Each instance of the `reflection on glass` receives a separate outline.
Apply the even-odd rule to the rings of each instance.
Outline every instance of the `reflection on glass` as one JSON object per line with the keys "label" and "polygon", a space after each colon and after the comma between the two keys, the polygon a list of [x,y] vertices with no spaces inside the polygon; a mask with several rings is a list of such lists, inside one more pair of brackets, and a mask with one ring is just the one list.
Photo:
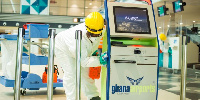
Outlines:
{"label": "reflection on glass", "polygon": [[72,8],[70,7],[77,8],[84,8],[84,1],[82,0],[68,0],[68,7],[69,7]]}
{"label": "reflection on glass", "polygon": [[95,12],[99,10],[98,8],[94,9],[85,9],[85,16],[89,15],[91,12]]}
{"label": "reflection on glass", "polygon": [[[11,1],[9,0],[2,0],[2,5],[3,4],[11,4]],[[13,4],[18,4],[19,5],[20,4],[20,0],[12,0]],[[0,0],[0,1],[1,1],[1,0]]]}
{"label": "reflection on glass", "polygon": [[67,15],[67,8],[65,7],[50,7],[49,14],[52,15]]}
{"label": "reflection on glass", "polygon": [[66,15],[73,16],[84,16],[84,9],[78,8],[68,8],[68,14]]}

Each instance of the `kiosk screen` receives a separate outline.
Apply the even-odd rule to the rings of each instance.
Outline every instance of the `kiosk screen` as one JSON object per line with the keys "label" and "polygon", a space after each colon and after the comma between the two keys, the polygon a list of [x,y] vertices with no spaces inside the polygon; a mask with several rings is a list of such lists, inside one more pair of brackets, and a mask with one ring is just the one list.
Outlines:
{"label": "kiosk screen", "polygon": [[148,12],[147,8],[143,8],[129,7],[114,6],[113,9],[114,15],[115,31],[117,33],[126,33],[143,34],[151,34],[150,25],[149,19]]}

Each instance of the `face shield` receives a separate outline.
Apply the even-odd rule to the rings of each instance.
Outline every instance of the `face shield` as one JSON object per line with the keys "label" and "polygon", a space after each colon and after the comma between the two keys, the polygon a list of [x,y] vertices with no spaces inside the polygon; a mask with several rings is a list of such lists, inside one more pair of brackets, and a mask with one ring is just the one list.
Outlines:
{"label": "face shield", "polygon": [[93,42],[97,40],[97,37],[90,37],[90,40]]}

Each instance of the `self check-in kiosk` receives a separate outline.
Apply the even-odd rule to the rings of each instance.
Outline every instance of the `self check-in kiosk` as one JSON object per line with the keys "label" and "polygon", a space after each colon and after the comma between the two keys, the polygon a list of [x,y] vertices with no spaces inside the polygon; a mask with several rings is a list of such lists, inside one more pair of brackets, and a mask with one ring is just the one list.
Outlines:
{"label": "self check-in kiosk", "polygon": [[108,46],[110,46],[110,50],[108,50],[110,56],[108,65],[107,80],[107,100],[157,100],[157,91],[158,91],[157,87],[158,81],[157,82],[158,70],[158,47],[156,30],[155,25],[154,17],[151,5],[135,4],[124,3],[114,2],[107,2],[106,17],[108,25],[107,29],[110,40]]}

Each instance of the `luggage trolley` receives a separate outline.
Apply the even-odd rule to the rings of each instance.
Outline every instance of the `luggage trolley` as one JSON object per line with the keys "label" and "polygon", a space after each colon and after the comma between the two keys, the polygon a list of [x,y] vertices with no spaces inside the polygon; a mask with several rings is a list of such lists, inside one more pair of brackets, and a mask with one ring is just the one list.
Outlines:
{"label": "luggage trolley", "polygon": [[[24,40],[24,44],[26,44],[29,48],[28,52],[23,52],[22,57],[22,64],[30,65],[29,66],[29,72],[25,71],[22,71],[21,74],[21,89],[20,91],[22,95],[26,95],[26,89],[33,90],[38,90],[41,88],[47,88],[47,79],[46,77],[46,82],[42,81],[42,78],[38,75],[30,72],[31,65],[48,65],[48,58],[47,56],[43,56],[39,55],[39,56],[34,54],[30,52],[31,45],[35,45],[39,46],[40,49],[42,47],[39,45],[48,45],[48,44],[32,42],[31,39],[32,38],[48,38],[48,31],[49,25],[43,24],[33,24],[29,23],[24,26],[25,30],[25,35],[23,36]],[[15,80],[10,80],[5,77],[5,76],[0,76],[0,83],[6,87],[13,87],[14,89]],[[63,80],[57,78],[57,81],[53,83],[53,89],[55,89],[57,87],[63,87]],[[6,39],[13,39],[17,40],[17,35],[2,35],[1,38]],[[45,54],[45,52],[44,48],[42,48],[43,50],[42,54]]]}

